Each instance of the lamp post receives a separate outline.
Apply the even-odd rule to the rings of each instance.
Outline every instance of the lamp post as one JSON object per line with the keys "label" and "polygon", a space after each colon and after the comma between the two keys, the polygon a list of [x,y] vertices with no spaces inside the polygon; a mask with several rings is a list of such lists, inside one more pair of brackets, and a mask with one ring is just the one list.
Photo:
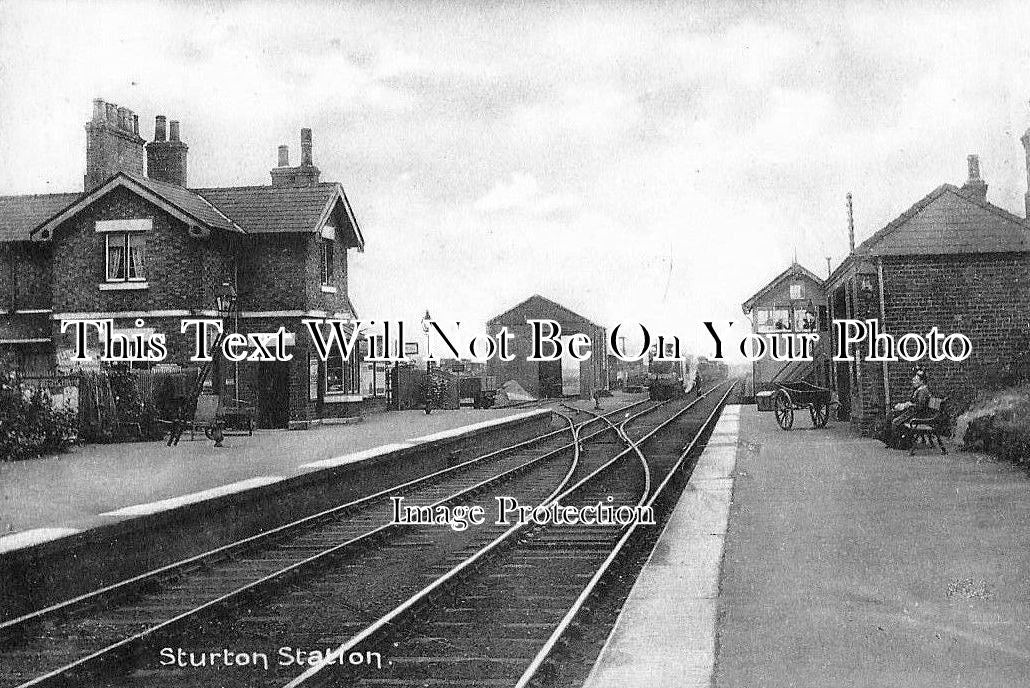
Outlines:
{"label": "lamp post", "polygon": [[[212,353],[217,356],[216,351],[221,348],[217,345],[224,336],[224,332],[228,319],[234,313],[237,295],[233,285],[228,282],[224,282],[216,296],[216,309],[220,318],[223,322],[223,334],[217,339]],[[224,437],[222,421],[217,418],[212,428],[211,440],[213,438],[215,447],[221,447]],[[216,388],[220,397],[224,393],[225,372],[222,368],[222,358],[218,358],[218,363],[216,367],[218,376]]]}
{"label": "lamp post", "polygon": [[432,391],[431,364],[429,349],[429,334],[431,315],[427,309],[421,321],[421,326],[426,337],[426,369],[425,392],[425,412],[428,416],[431,412]]}

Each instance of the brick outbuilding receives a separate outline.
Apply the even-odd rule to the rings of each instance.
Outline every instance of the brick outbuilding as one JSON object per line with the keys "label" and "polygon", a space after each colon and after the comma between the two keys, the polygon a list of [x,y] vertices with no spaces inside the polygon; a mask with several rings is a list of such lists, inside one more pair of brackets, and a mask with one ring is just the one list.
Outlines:
{"label": "brick outbuilding", "polygon": [[[927,372],[933,393],[949,398],[953,410],[962,410],[980,390],[1004,382],[1018,361],[1030,351],[1030,232],[1026,220],[986,200],[987,184],[981,179],[978,157],[968,156],[968,180],[960,187],[943,183],[857,247],[825,282],[831,319],[878,319],[881,330],[899,336],[908,333],[927,334],[933,326],[943,334],[961,332],[970,338],[973,348],[971,358],[961,362],[923,360],[917,366]],[[869,361],[860,350],[854,362],[835,361],[831,379],[855,426],[870,434],[892,405],[908,399],[915,363]],[[1023,138],[1030,163],[1030,135]]]}
{"label": "brick outbuilding", "polygon": [[229,285],[237,295],[236,308],[223,327],[245,334],[287,331],[291,362],[216,364],[211,389],[257,407],[259,427],[286,427],[289,423],[351,413],[362,401],[359,358],[318,360],[300,323],[303,318],[356,318],[348,287],[348,251],[364,249],[364,240],[343,187],[337,182],[322,182],[313,161],[311,130],[301,130],[302,163],[291,168],[286,147],[280,147],[278,165],[271,170],[272,185],[210,188],[187,188],[187,146],[181,139],[179,122],[156,118],[154,141],[147,143],[139,136],[138,119],[132,112],[97,99],[92,119],[87,124],[87,162],[83,193],[0,197],[0,299],[0,364],[27,372],[68,371],[85,364],[72,360],[71,332],[61,334],[61,321],[72,318],[112,319],[118,329],[145,336],[158,332],[166,336],[169,353],[161,366],[189,366],[192,349],[190,337],[180,331],[183,318],[216,317],[216,296]]}
{"label": "brick outbuilding", "polygon": [[[586,318],[551,300],[539,295],[534,295],[487,322],[488,332],[493,337],[504,327],[512,335],[514,360],[505,362],[493,357],[488,363],[488,374],[496,377],[498,384],[513,380],[535,397],[590,396],[594,391],[608,388],[608,371],[606,329]],[[590,359],[578,363],[566,355],[559,361],[526,361],[531,354],[531,328],[527,320],[552,320],[560,324],[562,336],[585,334],[592,344]]]}

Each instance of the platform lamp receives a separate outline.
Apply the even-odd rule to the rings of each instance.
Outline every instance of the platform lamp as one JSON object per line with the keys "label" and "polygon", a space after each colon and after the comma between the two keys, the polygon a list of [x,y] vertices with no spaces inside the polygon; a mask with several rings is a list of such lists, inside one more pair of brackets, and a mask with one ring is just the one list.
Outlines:
{"label": "platform lamp", "polygon": [[[231,316],[235,313],[236,309],[237,293],[231,282],[223,282],[216,295],[216,310],[219,317],[223,322],[223,333],[227,326],[227,322]],[[224,372],[219,369],[219,388],[224,382]],[[234,322],[233,331],[235,332],[238,328],[238,322]],[[236,381],[234,371],[234,386],[238,386]]]}
{"label": "platform lamp", "polygon": [[426,370],[425,393],[425,412],[427,415],[431,413],[431,401],[432,397],[431,378],[431,363],[429,349],[429,337],[430,323],[432,319],[428,309],[427,309],[421,321],[421,326],[426,338]]}
{"label": "platform lamp", "polygon": [[[218,339],[224,338],[224,329],[229,318],[235,310],[237,295],[233,285],[228,282],[223,282],[216,296],[216,310],[219,317],[223,322],[223,333]],[[212,430],[212,437],[215,447],[221,447],[224,439],[223,429],[221,422],[216,422]],[[219,362],[217,366],[219,389],[220,395],[224,384],[224,372],[222,368],[222,358],[217,358]]]}

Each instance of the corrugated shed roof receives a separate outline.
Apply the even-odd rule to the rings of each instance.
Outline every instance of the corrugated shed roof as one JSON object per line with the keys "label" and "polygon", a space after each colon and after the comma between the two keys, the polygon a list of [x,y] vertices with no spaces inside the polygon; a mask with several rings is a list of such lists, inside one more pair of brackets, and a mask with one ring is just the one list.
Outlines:
{"label": "corrugated shed roof", "polygon": [[31,231],[41,223],[53,216],[76,200],[82,194],[76,193],[55,193],[53,194],[6,196],[0,196],[0,242],[29,241]]}
{"label": "corrugated shed roof", "polygon": [[280,187],[264,186],[207,188],[193,189],[193,192],[202,196],[224,213],[230,217],[248,233],[295,232],[309,232],[314,230],[328,203],[336,194],[337,187],[336,183],[320,183],[309,187]]}
{"label": "corrugated shed roof", "polygon": [[535,294],[517,305],[489,320],[487,324],[512,324],[519,325],[524,324],[527,319],[553,318],[565,323],[575,322],[580,324],[602,329],[599,325],[558,303],[539,295]]}

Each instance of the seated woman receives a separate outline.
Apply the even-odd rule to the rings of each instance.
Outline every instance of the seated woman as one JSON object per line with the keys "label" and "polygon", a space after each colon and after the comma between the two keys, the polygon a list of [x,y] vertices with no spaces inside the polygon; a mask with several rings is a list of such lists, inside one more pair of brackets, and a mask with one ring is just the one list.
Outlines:
{"label": "seated woman", "polygon": [[916,370],[911,381],[913,389],[909,401],[896,404],[891,414],[890,420],[885,430],[883,440],[889,448],[903,448],[904,439],[903,424],[911,419],[925,414],[928,410],[931,393],[926,381],[926,374],[921,370]]}

